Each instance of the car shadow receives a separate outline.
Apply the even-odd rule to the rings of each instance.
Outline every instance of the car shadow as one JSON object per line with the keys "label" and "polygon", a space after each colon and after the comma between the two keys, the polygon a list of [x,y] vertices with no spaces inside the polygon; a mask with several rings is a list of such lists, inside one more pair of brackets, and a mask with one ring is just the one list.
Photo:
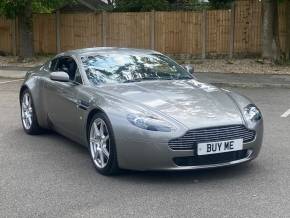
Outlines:
{"label": "car shadow", "polygon": [[[227,167],[211,169],[201,170],[175,171],[140,171],[122,170],[118,175],[112,176],[105,176],[98,174],[90,160],[89,154],[87,148],[78,144],[63,136],[51,131],[45,133],[41,135],[33,136],[29,136],[24,133],[22,129],[17,129],[11,134],[23,137],[32,137],[39,150],[48,150],[47,144],[49,144],[49,150],[58,150],[60,145],[63,152],[69,152],[70,154],[78,159],[86,162],[87,166],[82,165],[81,168],[77,168],[74,170],[85,178],[83,179],[92,179],[97,177],[97,182],[101,176],[105,178],[101,178],[107,181],[130,184],[136,184],[136,182],[140,184],[149,184],[153,185],[168,184],[175,185],[182,184],[186,185],[193,184],[217,182],[217,180],[221,181],[232,182],[246,178],[261,171],[263,167],[258,161],[254,161],[245,164]],[[49,137],[49,142],[41,143]],[[62,161],[54,157],[55,162]],[[42,143],[45,146],[39,147]],[[63,154],[59,154],[60,158]],[[73,167],[81,167],[76,165]],[[69,158],[68,154],[65,155]]]}
{"label": "car shadow", "polygon": [[16,139],[23,140],[29,140],[30,143],[27,144],[32,145],[37,145],[39,149],[45,149],[46,146],[39,146],[42,145],[49,145],[49,149],[51,149],[62,146],[63,149],[67,149],[71,151],[71,153],[78,153],[83,154],[88,153],[88,151],[86,147],[79,144],[66,137],[55,132],[50,130],[46,130],[42,133],[38,135],[29,135],[25,133],[21,127],[19,128],[13,130],[15,131],[11,131],[7,137],[14,138],[15,141]]}
{"label": "car shadow", "polygon": [[145,172],[124,170],[117,176],[120,181],[127,182],[134,181],[135,184],[137,181],[141,183],[149,183],[153,184],[163,182],[161,183],[176,184],[184,184],[203,183],[215,181],[217,180],[222,181],[222,180],[229,181],[239,180],[243,178],[247,178],[259,170],[260,165],[255,161],[248,163],[234,166],[219,168],[198,170],[178,171],[143,171]]}

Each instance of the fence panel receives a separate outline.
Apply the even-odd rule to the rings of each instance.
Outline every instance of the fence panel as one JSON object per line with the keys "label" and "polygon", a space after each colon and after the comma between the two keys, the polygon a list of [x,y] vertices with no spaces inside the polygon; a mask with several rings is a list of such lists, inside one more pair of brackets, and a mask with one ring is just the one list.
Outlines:
{"label": "fence panel", "polygon": [[82,48],[91,47],[101,46],[101,36],[102,38],[101,31],[102,27],[101,26],[101,14],[61,14],[61,20],[60,24],[61,34],[61,50],[63,51]]}
{"label": "fence panel", "polygon": [[155,12],[155,49],[162,52],[173,54],[201,54],[202,50],[202,12]]}
{"label": "fence panel", "polygon": [[0,17],[0,51],[4,52],[5,53],[11,53],[13,52],[12,41],[13,43],[12,34],[13,22],[12,20],[8,20],[3,17]]}
{"label": "fence panel", "polygon": [[[232,54],[231,51],[236,55],[245,54],[247,55],[252,54],[256,55],[261,53],[261,39],[262,15],[261,2],[258,0],[240,0],[235,2],[235,11],[227,10],[210,10],[205,12],[181,11],[159,12],[97,13],[86,13],[60,14],[59,30],[60,34],[60,50],[64,51],[73,49],[100,46],[110,46],[140,48],[152,48],[158,51],[170,54],[187,54],[197,56],[202,56],[204,50],[207,55],[219,55]],[[33,17],[33,31],[35,52],[44,54],[57,52],[56,14],[35,14]],[[0,51],[7,53],[14,53],[19,50],[18,39],[19,35],[14,21],[0,17]],[[287,24],[286,20],[288,11],[285,3],[279,5],[279,24],[280,38],[282,51],[284,52],[289,43]]]}
{"label": "fence panel", "polygon": [[207,12],[207,37],[206,50],[210,55],[219,54],[227,54],[229,53],[230,45],[230,29],[231,15],[231,11],[229,10],[212,10]]}
{"label": "fence panel", "polygon": [[106,33],[106,38],[107,46],[127,47],[138,48],[150,48],[150,12],[145,12],[141,13],[111,13],[107,14],[106,25],[105,23]]}
{"label": "fence panel", "polygon": [[54,14],[35,14],[33,17],[33,27],[34,45],[34,49],[35,53],[45,54],[56,53],[56,19]]}
{"label": "fence panel", "polygon": [[261,2],[254,0],[249,1],[236,1],[235,22],[235,31],[234,52],[239,54],[240,53],[244,54],[255,53],[259,53],[261,50]]}

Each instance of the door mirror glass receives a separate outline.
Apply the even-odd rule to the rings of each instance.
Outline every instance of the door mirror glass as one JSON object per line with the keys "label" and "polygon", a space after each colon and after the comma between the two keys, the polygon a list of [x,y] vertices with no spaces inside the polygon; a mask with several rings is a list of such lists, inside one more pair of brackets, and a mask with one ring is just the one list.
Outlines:
{"label": "door mirror glass", "polygon": [[192,65],[186,65],[185,68],[189,74],[190,73],[192,76],[194,73],[194,69]]}
{"label": "door mirror glass", "polygon": [[69,76],[66,72],[60,71],[56,71],[58,72],[54,72],[50,73],[50,79],[54,81],[64,82],[68,82],[69,80]]}

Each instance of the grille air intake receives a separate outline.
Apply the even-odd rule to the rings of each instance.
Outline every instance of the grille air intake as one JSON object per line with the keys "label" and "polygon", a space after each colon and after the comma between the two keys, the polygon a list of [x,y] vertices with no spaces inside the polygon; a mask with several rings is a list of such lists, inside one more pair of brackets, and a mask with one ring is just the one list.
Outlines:
{"label": "grille air intake", "polygon": [[256,134],[254,130],[250,130],[248,129],[243,125],[233,125],[229,126],[225,126],[208,128],[191,130],[187,131],[186,134],[181,137],[174,139],[170,140],[168,144],[171,149],[176,150],[193,150],[197,144],[197,143],[208,142],[220,141],[238,139],[243,139],[244,144],[245,143],[250,142],[254,140]]}

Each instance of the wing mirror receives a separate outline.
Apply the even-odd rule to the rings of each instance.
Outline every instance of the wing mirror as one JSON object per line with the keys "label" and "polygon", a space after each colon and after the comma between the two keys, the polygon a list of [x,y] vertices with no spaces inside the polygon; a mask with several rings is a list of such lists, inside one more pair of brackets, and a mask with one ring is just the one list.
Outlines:
{"label": "wing mirror", "polygon": [[186,65],[185,68],[189,74],[190,73],[192,76],[194,73],[194,69],[192,65]]}
{"label": "wing mirror", "polygon": [[64,82],[68,82],[69,80],[69,76],[66,72],[60,71],[56,71],[58,72],[54,72],[50,73],[50,79],[54,81]]}

